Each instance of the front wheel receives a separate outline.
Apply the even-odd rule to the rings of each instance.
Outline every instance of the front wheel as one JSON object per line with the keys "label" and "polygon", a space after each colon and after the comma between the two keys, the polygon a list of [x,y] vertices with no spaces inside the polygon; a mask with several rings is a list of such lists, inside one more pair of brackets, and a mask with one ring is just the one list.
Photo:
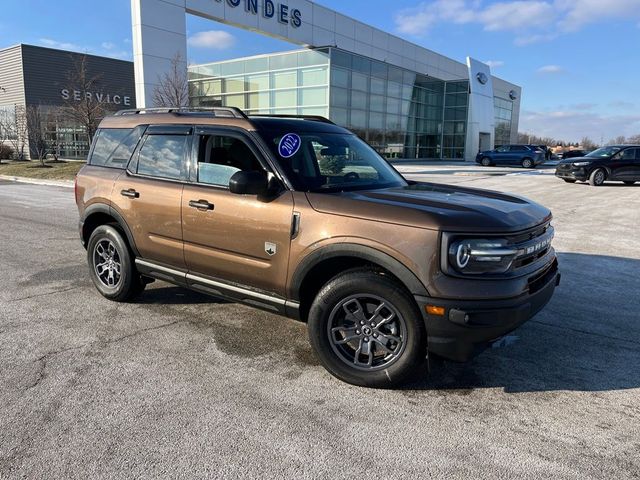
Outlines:
{"label": "front wheel", "polygon": [[589,177],[589,184],[592,186],[601,186],[604,182],[606,178],[606,174],[604,170],[602,168],[598,168],[591,173]]}
{"label": "front wheel", "polygon": [[324,367],[334,376],[348,383],[369,387],[393,387],[411,378],[422,364],[426,356],[424,324],[419,311],[413,299],[402,286],[381,272],[367,269],[355,269],[343,273],[329,281],[319,292],[310,309],[308,327],[310,342]]}
{"label": "front wheel", "polygon": [[491,165],[491,159],[488,157],[483,157],[481,160],[481,165],[486,167]]}
{"label": "front wheel", "polygon": [[121,302],[129,300],[141,293],[144,288],[145,284],[136,269],[129,249],[120,232],[114,227],[110,225],[103,225],[96,228],[91,234],[87,248],[87,255],[92,281],[100,293],[108,299]]}
{"label": "front wheel", "polygon": [[523,168],[529,169],[534,167],[534,163],[532,159],[528,158],[524,158],[521,163]]}

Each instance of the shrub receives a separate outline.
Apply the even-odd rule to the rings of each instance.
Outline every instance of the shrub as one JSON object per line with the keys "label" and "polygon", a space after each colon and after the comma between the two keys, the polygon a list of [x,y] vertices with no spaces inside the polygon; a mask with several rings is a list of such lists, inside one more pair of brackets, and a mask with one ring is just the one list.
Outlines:
{"label": "shrub", "polygon": [[9,159],[13,158],[14,152],[13,148],[7,145],[1,144],[0,145],[0,160]]}
{"label": "shrub", "polygon": [[320,169],[323,174],[337,174],[341,173],[344,168],[346,164],[346,156],[332,156],[324,157],[320,159],[319,164]]}

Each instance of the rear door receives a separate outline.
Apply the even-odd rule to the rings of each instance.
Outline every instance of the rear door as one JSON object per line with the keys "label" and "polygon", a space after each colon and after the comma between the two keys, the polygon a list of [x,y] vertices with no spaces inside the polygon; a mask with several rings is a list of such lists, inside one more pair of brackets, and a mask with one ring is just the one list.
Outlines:
{"label": "rear door", "polygon": [[190,273],[252,287],[284,296],[290,248],[293,207],[293,197],[291,191],[285,190],[268,198],[259,198],[255,195],[240,195],[231,193],[228,186],[230,177],[236,172],[242,170],[270,170],[261,152],[250,137],[242,130],[218,127],[208,128],[199,129],[194,140],[191,183],[185,186],[182,201],[182,212],[185,260]]}
{"label": "rear door", "polygon": [[509,163],[509,158],[511,154],[510,152],[510,148],[507,144],[496,148],[493,155],[493,160],[495,164],[504,164]]}
{"label": "rear door", "polygon": [[181,205],[183,185],[188,176],[187,161],[191,146],[191,126],[149,126],[127,169],[116,182],[112,196],[113,206],[126,221],[131,231],[138,250],[143,258],[179,269],[187,269],[184,259],[181,218]]}

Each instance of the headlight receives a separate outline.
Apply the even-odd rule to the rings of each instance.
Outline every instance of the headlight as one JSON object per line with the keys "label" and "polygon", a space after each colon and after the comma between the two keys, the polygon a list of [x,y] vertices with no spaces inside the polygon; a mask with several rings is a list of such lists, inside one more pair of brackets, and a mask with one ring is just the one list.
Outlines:
{"label": "headlight", "polygon": [[587,161],[582,161],[578,162],[573,162],[573,166],[581,167],[585,166],[590,165],[591,162]]}
{"label": "headlight", "polygon": [[507,245],[507,241],[503,239],[464,239],[452,242],[448,251],[449,263],[456,271],[466,274],[499,273],[503,273],[509,270],[513,261],[518,254],[518,249],[511,248]]}

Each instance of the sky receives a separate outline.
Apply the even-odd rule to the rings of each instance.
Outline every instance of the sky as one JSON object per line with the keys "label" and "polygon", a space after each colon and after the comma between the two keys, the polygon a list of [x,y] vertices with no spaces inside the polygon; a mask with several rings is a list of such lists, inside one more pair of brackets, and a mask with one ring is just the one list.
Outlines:
{"label": "sky", "polygon": [[[495,75],[522,86],[520,131],[576,142],[586,135],[598,142],[619,136],[640,135],[640,0],[393,0],[316,0],[316,2],[464,63],[467,55],[488,63]],[[22,42],[126,59],[132,59],[130,0],[89,1],[71,0],[2,0],[0,23],[0,48]],[[201,18],[187,16],[189,63],[200,63],[298,48],[291,44]]]}

